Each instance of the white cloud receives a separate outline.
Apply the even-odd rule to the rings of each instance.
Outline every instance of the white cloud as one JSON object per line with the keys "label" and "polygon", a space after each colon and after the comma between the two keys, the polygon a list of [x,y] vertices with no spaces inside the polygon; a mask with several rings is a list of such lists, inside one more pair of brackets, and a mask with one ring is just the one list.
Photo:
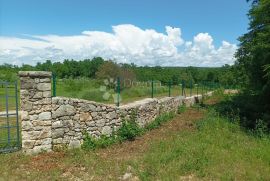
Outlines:
{"label": "white cloud", "polygon": [[181,29],[166,26],[166,33],[160,33],[152,29],[142,29],[130,24],[112,26],[113,32],[111,33],[96,31],[85,31],[79,35],[69,36],[47,35],[32,36],[30,35],[26,38],[6,37],[0,36],[0,64],[4,63],[8,63],[21,65],[22,63],[35,65],[34,64],[50,59],[53,61],[61,61],[65,59],[74,59],[78,60],[100,56],[106,59],[114,59],[120,63],[134,63],[138,65],[145,65],[152,66],[156,65],[171,66],[220,66],[226,64],[233,64],[234,60],[233,55],[237,47],[229,42],[223,41],[221,47],[215,48],[213,44],[213,38],[207,33],[200,33],[194,37],[193,41],[184,41],[181,36]]}

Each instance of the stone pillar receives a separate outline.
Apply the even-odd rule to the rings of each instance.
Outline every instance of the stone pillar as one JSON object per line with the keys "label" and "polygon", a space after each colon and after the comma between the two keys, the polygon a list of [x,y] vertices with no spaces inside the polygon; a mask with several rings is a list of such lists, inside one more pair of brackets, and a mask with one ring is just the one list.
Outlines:
{"label": "stone pillar", "polygon": [[52,107],[51,84],[51,72],[35,71],[19,71],[20,83],[20,92],[21,116],[22,138],[22,148],[23,152],[30,154],[37,153],[44,151],[51,151],[52,149],[51,127],[52,123]]}

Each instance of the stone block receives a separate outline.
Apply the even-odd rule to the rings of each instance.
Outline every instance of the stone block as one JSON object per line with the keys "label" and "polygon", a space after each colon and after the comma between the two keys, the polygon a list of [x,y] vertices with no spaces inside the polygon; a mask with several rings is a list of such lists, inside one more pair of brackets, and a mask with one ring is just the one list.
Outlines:
{"label": "stone block", "polygon": [[61,137],[63,137],[64,133],[64,128],[59,128],[57,129],[53,129],[52,132],[52,137],[53,139]]}
{"label": "stone block", "polygon": [[52,122],[52,128],[59,128],[63,127],[62,121],[56,121]]}
{"label": "stone block", "polygon": [[85,121],[83,122],[87,121],[91,121],[92,119],[92,117],[89,112],[84,112],[80,114],[80,119],[79,117],[80,121]]}
{"label": "stone block", "polygon": [[33,107],[33,103],[29,101],[26,101],[21,104],[21,109],[24,111],[31,111]]}
{"label": "stone block", "polygon": [[81,146],[81,144],[79,140],[71,140],[68,146],[69,149],[80,148]]}
{"label": "stone block", "polygon": [[22,121],[27,120],[29,120],[29,115],[27,111],[21,111],[20,113],[21,119]]}
{"label": "stone block", "polygon": [[55,111],[53,111],[53,118],[57,118],[63,116],[68,116],[75,115],[76,111],[74,107],[70,105],[62,105]]}
{"label": "stone block", "polygon": [[52,118],[51,113],[52,112],[43,112],[39,114],[38,117],[39,120],[50,120]]}
{"label": "stone block", "polygon": [[106,116],[106,118],[111,120],[117,118],[117,116],[116,112],[112,111],[114,112],[109,112]]}
{"label": "stone block", "polygon": [[101,119],[96,121],[96,126],[99,127],[103,127],[105,124],[106,120],[105,119]]}
{"label": "stone block", "polygon": [[26,131],[30,130],[33,130],[33,126],[31,122],[29,121],[22,121],[21,126],[22,130]]}
{"label": "stone block", "polygon": [[51,89],[51,83],[38,83],[37,86],[37,90],[42,91],[50,91]]}
{"label": "stone block", "polygon": [[36,92],[33,96],[34,99],[41,99],[43,96],[42,92]]}
{"label": "stone block", "polygon": [[102,135],[110,136],[112,133],[112,128],[109,126],[105,126],[102,128],[102,132],[101,130]]}
{"label": "stone block", "polygon": [[51,96],[51,91],[44,91],[42,96],[45,98],[50,98]]}
{"label": "stone block", "polygon": [[22,140],[22,148],[25,149],[32,149],[34,146],[36,141],[34,140]]}

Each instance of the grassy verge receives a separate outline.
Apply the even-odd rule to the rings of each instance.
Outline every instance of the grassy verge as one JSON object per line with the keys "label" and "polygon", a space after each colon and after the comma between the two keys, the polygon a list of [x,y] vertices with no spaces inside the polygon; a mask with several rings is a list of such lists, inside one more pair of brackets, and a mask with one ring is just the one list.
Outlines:
{"label": "grassy verge", "polygon": [[[46,153],[35,156],[26,156],[19,153],[7,154],[0,155],[0,161],[1,165],[0,170],[1,175],[0,180],[36,180],[36,178],[43,180],[118,180],[129,173],[131,179],[138,180],[270,180],[270,157],[269,153],[270,147],[270,138],[266,135],[260,137],[242,130],[238,124],[227,118],[222,117],[210,107],[206,106],[206,108],[189,108],[184,111],[180,108],[181,114],[176,115],[171,121],[160,121],[154,122],[149,131],[146,132],[132,141],[119,142],[103,149],[87,150],[73,150],[51,153]],[[216,97],[208,99],[204,102],[212,104],[216,102]],[[157,126],[162,122],[162,126]]]}
{"label": "grassy verge", "polygon": [[185,178],[223,180],[270,180],[270,157],[269,153],[270,149],[270,141],[269,137],[259,138],[252,135],[248,135],[236,124],[234,124],[225,119],[220,117],[215,112],[210,111],[205,118],[197,123],[196,130],[195,132],[185,131],[179,132],[169,139],[163,140],[152,144],[149,150],[142,159],[140,164],[144,167],[138,166],[137,173],[142,180],[177,180]]}

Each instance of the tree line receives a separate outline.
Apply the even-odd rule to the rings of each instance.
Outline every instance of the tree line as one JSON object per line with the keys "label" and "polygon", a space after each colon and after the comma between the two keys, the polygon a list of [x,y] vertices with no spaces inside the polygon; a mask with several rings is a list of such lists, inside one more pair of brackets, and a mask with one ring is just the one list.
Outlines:
{"label": "tree line", "polygon": [[169,81],[175,84],[181,83],[182,80],[187,81],[192,81],[193,83],[197,83],[205,81],[210,82],[218,83],[222,85],[229,86],[234,86],[239,85],[239,81],[235,78],[235,74],[234,67],[227,65],[220,67],[215,68],[201,67],[165,67],[157,66],[153,67],[143,66],[137,66],[133,63],[129,64],[117,64],[116,62],[109,60],[105,60],[100,57],[96,57],[92,59],[78,60],[65,60],[62,62],[52,62],[50,59],[42,63],[38,63],[34,66],[24,64],[21,66],[17,66],[8,64],[0,65],[0,80],[14,81],[17,77],[16,76],[17,72],[21,70],[29,70],[52,71],[59,79],[78,78],[82,77],[87,78],[95,79],[114,78],[119,77],[123,79],[128,79],[140,81],[158,80],[164,83],[168,83]]}

